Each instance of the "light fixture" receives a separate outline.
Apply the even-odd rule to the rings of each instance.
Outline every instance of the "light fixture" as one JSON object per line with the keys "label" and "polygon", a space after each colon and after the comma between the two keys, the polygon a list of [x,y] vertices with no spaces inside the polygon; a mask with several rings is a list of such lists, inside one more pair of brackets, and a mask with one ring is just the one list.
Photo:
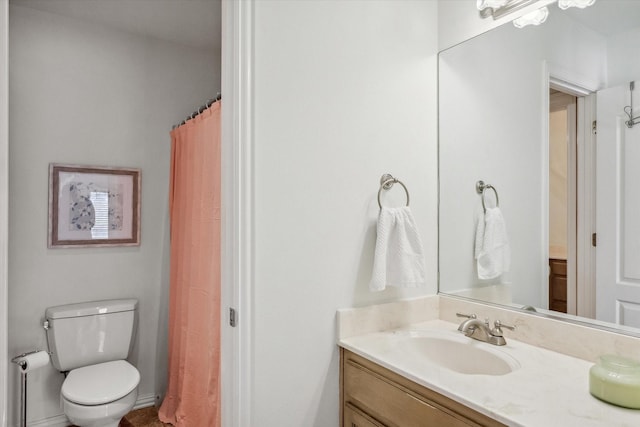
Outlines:
{"label": "light fixture", "polygon": [[477,0],[477,9],[479,10],[482,17],[486,17],[492,15],[494,11],[505,6],[510,0]]}
{"label": "light fixture", "polygon": [[[486,18],[491,17],[495,20],[509,14],[529,6],[532,6],[540,0],[476,0],[476,5],[482,18]],[[536,10],[526,14],[514,20],[513,23],[518,29],[529,25],[539,25],[547,19],[549,12],[548,8],[545,6]],[[565,10],[572,7],[583,9],[594,4],[597,0],[558,0],[558,5],[560,9]],[[551,3],[547,0],[546,4]]]}
{"label": "light fixture", "polygon": [[486,18],[491,16],[494,20],[530,5],[538,1],[539,0],[477,0],[477,7],[482,18]]}
{"label": "light fixture", "polygon": [[478,10],[482,10],[488,7],[494,8],[498,8],[503,6],[507,4],[509,0],[477,0],[477,6]]}
{"label": "light fixture", "polygon": [[522,16],[518,18],[513,21],[514,26],[518,28],[522,28],[529,25],[539,25],[546,21],[549,13],[548,9],[546,6],[529,13]]}
{"label": "light fixture", "polygon": [[558,0],[558,5],[560,9],[565,10],[571,7],[576,7],[581,9],[585,8],[594,4],[596,0]]}

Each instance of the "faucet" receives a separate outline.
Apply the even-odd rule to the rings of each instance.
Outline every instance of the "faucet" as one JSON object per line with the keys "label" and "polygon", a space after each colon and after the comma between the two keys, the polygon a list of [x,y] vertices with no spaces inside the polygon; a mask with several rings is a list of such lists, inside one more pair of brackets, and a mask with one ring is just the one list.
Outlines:
{"label": "faucet", "polygon": [[515,330],[515,327],[502,324],[500,320],[495,320],[493,329],[490,328],[488,318],[483,322],[479,320],[475,314],[468,315],[460,313],[455,313],[459,317],[468,318],[460,324],[458,328],[465,336],[494,345],[501,346],[507,344],[503,334],[502,328],[506,328],[511,330]]}

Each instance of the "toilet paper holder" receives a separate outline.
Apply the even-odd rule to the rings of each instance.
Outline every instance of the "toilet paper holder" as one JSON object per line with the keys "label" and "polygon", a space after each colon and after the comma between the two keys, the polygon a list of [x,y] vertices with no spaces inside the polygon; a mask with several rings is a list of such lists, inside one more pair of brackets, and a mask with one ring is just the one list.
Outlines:
{"label": "toilet paper holder", "polygon": [[[41,350],[38,349],[27,352],[26,352],[12,358],[11,362],[16,364],[18,365],[24,370],[26,366],[26,362],[23,358],[29,355],[34,354],[40,352],[40,351]],[[51,356],[53,354],[49,351],[46,352]]]}
{"label": "toilet paper holder", "polygon": [[[39,352],[41,350],[34,350],[32,351],[26,352],[12,358],[11,362],[16,364],[20,367],[21,375],[21,382],[20,405],[20,427],[27,427],[27,403],[26,399],[27,395],[27,373],[25,372],[27,368],[27,361],[23,359],[28,356]],[[51,356],[51,352],[47,351],[47,355]]]}

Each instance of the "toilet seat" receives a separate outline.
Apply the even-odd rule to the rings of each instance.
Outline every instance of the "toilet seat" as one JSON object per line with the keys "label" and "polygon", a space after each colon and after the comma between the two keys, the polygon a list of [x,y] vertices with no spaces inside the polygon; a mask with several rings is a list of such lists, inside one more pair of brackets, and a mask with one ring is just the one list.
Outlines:
{"label": "toilet seat", "polygon": [[83,405],[101,405],[115,401],[129,394],[139,385],[140,375],[136,368],[124,360],[117,360],[83,367],[70,371],[62,386],[61,392],[63,397],[71,402]]}

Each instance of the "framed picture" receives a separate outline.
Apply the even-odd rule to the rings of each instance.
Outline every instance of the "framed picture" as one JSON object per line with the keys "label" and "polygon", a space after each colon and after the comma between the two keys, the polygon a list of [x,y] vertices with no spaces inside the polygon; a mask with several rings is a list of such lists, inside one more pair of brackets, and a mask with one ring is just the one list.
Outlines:
{"label": "framed picture", "polygon": [[139,169],[114,168],[57,164],[49,164],[49,211],[48,248],[55,248],[121,246],[134,246],[140,244],[140,204],[141,174]]}

